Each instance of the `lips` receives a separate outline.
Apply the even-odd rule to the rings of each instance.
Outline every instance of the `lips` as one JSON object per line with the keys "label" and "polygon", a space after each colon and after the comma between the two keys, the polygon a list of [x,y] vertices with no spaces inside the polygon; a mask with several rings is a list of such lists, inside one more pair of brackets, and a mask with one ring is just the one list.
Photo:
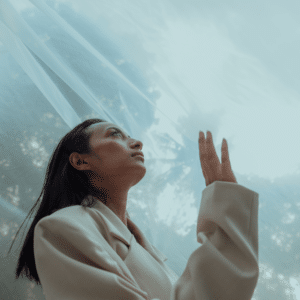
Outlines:
{"label": "lips", "polygon": [[135,152],[132,154],[132,156],[141,155],[143,158],[144,156],[143,152]]}

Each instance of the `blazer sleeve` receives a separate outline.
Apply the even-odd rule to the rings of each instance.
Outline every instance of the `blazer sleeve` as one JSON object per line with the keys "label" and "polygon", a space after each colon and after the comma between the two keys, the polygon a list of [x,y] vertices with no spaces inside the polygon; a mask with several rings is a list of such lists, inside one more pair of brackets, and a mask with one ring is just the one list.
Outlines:
{"label": "blazer sleeve", "polygon": [[35,227],[34,234],[34,253],[36,266],[46,300],[107,300],[111,299],[118,300],[143,300],[148,299],[147,294],[139,288],[133,277],[132,278],[127,270],[122,268],[122,260],[109,244],[101,233],[101,226],[92,218],[82,210],[80,206],[74,206],[64,213],[63,210],[40,220]]}
{"label": "blazer sleeve", "polygon": [[223,300],[250,300],[254,292],[259,275],[258,254],[258,194],[253,191],[235,183],[216,181],[203,190],[199,214],[197,224],[197,241],[202,245],[193,252],[189,258],[185,270],[174,286],[173,293],[171,298],[175,300],[210,300],[214,299]]}

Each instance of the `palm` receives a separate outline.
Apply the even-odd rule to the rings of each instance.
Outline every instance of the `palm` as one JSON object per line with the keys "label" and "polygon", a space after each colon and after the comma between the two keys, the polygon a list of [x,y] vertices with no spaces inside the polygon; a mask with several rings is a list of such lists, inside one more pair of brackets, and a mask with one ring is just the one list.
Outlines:
{"label": "palm", "polygon": [[204,133],[200,131],[199,136],[199,153],[201,166],[204,177],[206,182],[206,186],[207,186],[215,181],[225,181],[230,182],[237,183],[236,179],[231,168],[229,157],[228,148],[226,140],[224,138],[222,145],[222,155],[221,159],[222,163],[220,163],[219,159],[216,153],[211,134],[208,130],[207,134],[207,138],[205,139]]}

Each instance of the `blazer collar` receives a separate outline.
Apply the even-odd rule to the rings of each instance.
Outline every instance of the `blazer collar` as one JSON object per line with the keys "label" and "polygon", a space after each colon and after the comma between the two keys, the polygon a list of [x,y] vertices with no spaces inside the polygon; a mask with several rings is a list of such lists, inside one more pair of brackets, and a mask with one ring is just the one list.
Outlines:
{"label": "blazer collar", "polygon": [[92,197],[96,200],[93,208],[100,212],[105,221],[109,231],[111,235],[124,243],[129,247],[131,244],[132,236],[134,236],[137,241],[155,258],[163,262],[167,260],[167,257],[149,242],[145,236],[140,230],[136,224],[128,217],[127,220],[127,227],[112,210],[99,200],[91,195],[88,195],[87,198]]}

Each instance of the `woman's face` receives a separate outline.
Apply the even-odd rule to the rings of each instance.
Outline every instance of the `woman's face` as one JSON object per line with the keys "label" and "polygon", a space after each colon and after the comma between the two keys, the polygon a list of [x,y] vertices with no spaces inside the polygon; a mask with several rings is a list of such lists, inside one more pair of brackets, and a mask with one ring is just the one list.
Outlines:
{"label": "woman's face", "polygon": [[144,176],[146,172],[146,169],[144,165],[144,161],[140,156],[132,157],[133,152],[142,151],[143,143],[132,138],[121,128],[113,123],[106,122],[102,122],[91,125],[86,131],[92,132],[90,139],[90,143],[92,154],[89,158],[89,162],[92,166],[92,170],[98,174],[105,177],[107,176],[111,178],[118,178],[126,181],[128,180],[132,182],[132,186],[139,182]]}

